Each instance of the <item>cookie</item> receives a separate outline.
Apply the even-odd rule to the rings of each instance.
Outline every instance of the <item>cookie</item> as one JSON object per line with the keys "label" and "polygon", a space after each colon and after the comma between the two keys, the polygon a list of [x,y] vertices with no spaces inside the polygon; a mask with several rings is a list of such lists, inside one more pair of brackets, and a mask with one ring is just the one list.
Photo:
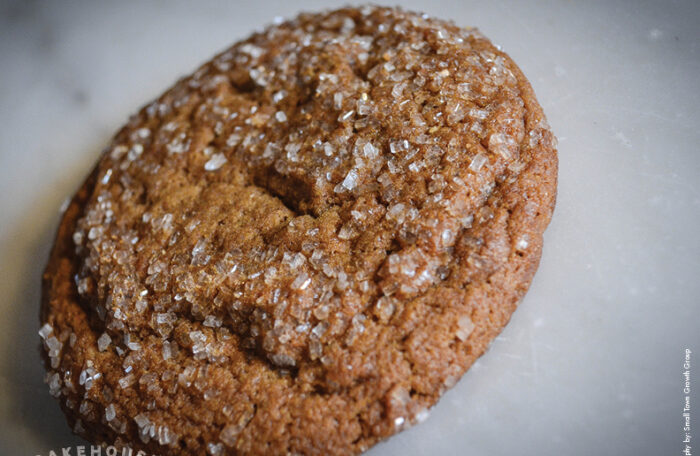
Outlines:
{"label": "cookie", "polygon": [[554,138],[529,84],[513,61],[475,30],[400,9],[368,7],[302,15],[291,21],[276,24],[221,53],[145,107],[119,131],[65,211],[44,276],[40,332],[50,392],[57,397],[74,431],[91,441],[162,455],[358,454],[400,430],[424,420],[442,393],[456,383],[505,325],[530,284],[541,254],[543,234],[555,203],[557,160]]}

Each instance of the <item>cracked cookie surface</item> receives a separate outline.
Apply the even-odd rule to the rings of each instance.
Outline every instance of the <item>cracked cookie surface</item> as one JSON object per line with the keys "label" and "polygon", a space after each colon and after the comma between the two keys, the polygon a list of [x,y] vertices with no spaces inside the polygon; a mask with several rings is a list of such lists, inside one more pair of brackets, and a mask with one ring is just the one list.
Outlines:
{"label": "cracked cookie surface", "polygon": [[510,58],[475,30],[398,9],[368,7],[309,14],[270,27],[223,52],[136,114],[114,139],[65,212],[45,275],[41,330],[48,373],[46,379],[77,433],[97,442],[113,442],[159,454],[356,454],[407,426],[422,421],[443,392],[452,386],[502,329],[529,285],[541,255],[542,235],[554,208],[557,164],[555,141],[527,80]]}

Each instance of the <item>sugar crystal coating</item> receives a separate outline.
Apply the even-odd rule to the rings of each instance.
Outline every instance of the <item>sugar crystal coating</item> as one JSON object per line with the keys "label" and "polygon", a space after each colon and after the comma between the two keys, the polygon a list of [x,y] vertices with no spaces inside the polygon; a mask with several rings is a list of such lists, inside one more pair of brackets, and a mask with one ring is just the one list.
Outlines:
{"label": "sugar crystal coating", "polygon": [[556,178],[556,156],[553,136],[526,80],[512,61],[475,30],[398,9],[367,7],[312,14],[276,24],[223,52],[140,111],[115,137],[93,174],[66,210],[46,276],[41,335],[50,372],[46,378],[51,394],[75,404],[65,409],[77,429],[89,436],[119,438],[158,454],[358,453],[391,434],[426,419],[428,410],[482,353],[507,320],[529,284],[539,259],[542,234],[553,209]]}

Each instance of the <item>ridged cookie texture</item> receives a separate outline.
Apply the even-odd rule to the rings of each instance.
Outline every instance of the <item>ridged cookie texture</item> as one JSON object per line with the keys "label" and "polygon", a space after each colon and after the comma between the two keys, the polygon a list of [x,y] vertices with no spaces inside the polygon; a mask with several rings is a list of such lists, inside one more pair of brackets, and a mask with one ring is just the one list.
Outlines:
{"label": "ridged cookie texture", "polygon": [[475,30],[400,9],[367,7],[308,14],[271,26],[224,51],[141,110],[117,134],[64,213],[44,277],[41,328],[48,383],[75,432],[92,441],[164,455],[356,454],[424,418],[445,390],[451,388],[502,329],[530,284],[541,254],[542,237],[555,203],[557,163],[555,140],[527,80],[511,59]]}

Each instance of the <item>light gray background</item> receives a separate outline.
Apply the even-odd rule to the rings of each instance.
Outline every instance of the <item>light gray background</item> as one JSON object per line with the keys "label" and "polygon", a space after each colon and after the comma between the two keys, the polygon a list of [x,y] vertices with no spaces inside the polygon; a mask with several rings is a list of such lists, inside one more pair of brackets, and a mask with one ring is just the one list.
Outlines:
{"label": "light gray background", "polygon": [[[681,454],[682,360],[685,347],[694,349],[693,387],[700,391],[700,240],[700,133],[700,4],[696,2],[490,2],[485,0],[454,3],[427,1],[405,2],[408,7],[478,27],[512,56],[529,78],[560,142],[559,202],[548,231],[540,269],[524,302],[489,351],[433,410],[427,422],[375,447],[369,455],[590,455],[594,454],[639,455]],[[68,431],[58,407],[43,384],[36,336],[40,277],[57,222],[59,206],[78,185],[112,135],[130,114],[213,54],[277,17],[331,5],[328,1],[259,1],[249,2],[0,2],[0,409],[0,455],[33,455],[82,442]],[[700,401],[696,392],[692,398],[694,434],[700,454]]]}

